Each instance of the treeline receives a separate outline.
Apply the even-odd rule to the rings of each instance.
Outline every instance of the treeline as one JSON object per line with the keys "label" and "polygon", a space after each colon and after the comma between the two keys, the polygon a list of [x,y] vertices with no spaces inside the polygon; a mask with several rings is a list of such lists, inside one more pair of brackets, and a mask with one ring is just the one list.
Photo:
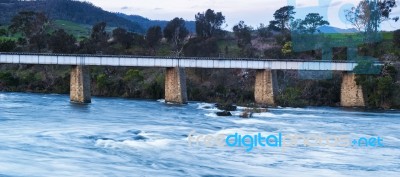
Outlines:
{"label": "treeline", "polygon": [[52,19],[65,20],[74,22],[80,24],[86,24],[93,25],[99,22],[107,22],[109,26],[117,27],[121,27],[133,32],[143,33],[144,29],[137,23],[121,17],[114,13],[108,12],[101,9],[88,2],[84,2],[72,0],[34,0],[30,1],[0,0],[0,10],[2,15],[0,17],[0,24],[8,24],[15,15],[22,11],[31,11],[45,14],[48,18]]}
{"label": "treeline", "polygon": [[[43,13],[39,13],[31,11],[23,11],[13,18],[8,28],[1,28],[0,32],[3,37],[12,36],[19,36],[17,40],[2,38],[0,45],[1,52],[23,52],[46,53],[70,53],[93,54],[104,54],[115,55],[119,54],[132,55],[181,55],[182,47],[186,42],[189,32],[185,25],[185,21],[179,17],[169,21],[163,30],[160,26],[153,26],[148,29],[144,35],[139,33],[131,32],[124,28],[119,27],[114,29],[110,32],[106,31],[107,23],[101,22],[94,25],[89,36],[78,40],[73,35],[69,34],[62,29],[60,29],[50,32],[51,20]],[[157,50],[162,46],[162,50]]]}
{"label": "treeline", "polygon": [[[17,36],[17,40],[3,38],[0,42],[0,51],[34,52],[127,55],[146,55],[200,57],[243,57],[285,59],[319,59],[327,56],[321,46],[334,43],[339,38],[343,38],[342,42],[362,40],[367,40],[369,35],[377,33],[377,27],[384,21],[398,19],[390,16],[391,9],[395,7],[393,1],[378,1],[385,4],[378,4],[380,16],[373,22],[367,20],[356,24],[359,32],[353,35],[322,35],[318,28],[329,23],[320,15],[312,12],[306,15],[304,19],[294,19],[296,9],[292,6],[286,6],[279,9],[274,13],[274,19],[267,25],[261,24],[256,29],[241,21],[234,25],[231,32],[223,30],[225,16],[220,12],[216,12],[210,9],[195,14],[195,34],[191,33],[187,28],[183,19],[177,17],[168,22],[164,27],[152,26],[142,34],[134,32],[124,27],[119,27],[109,31],[105,30],[108,24],[104,22],[97,23],[92,27],[90,35],[82,39],[76,39],[70,34],[61,29],[53,31],[48,29],[52,22],[44,13],[32,12],[21,12],[13,17],[9,26],[0,30],[0,36]],[[359,52],[354,55],[375,57],[387,63],[378,73],[360,75],[357,80],[358,84],[362,85],[368,106],[372,107],[395,108],[400,106],[400,98],[398,65],[393,64],[399,61],[400,52],[400,30],[393,32],[393,38],[384,40],[373,40],[355,45]],[[188,77],[188,94],[190,100],[247,103],[252,102],[255,72],[237,69],[225,70],[187,69]],[[162,98],[164,85],[163,70],[154,69],[99,67],[91,67],[93,91],[95,95],[136,97],[141,98]],[[341,73],[333,72],[331,79],[317,80],[319,75],[325,74],[320,72],[311,72],[306,74],[314,77],[304,77],[298,71],[278,71],[278,104],[285,106],[322,105],[336,106],[339,102]],[[34,80],[36,91],[49,91],[56,82],[63,87],[59,91],[68,92],[68,83],[59,84],[68,81],[68,69],[64,68],[62,74],[55,76],[50,76],[49,71],[44,73],[37,69],[31,69],[30,77],[35,76]],[[21,90],[30,83],[24,81],[25,75],[20,75],[21,69],[16,74],[4,67],[4,71],[0,77],[0,85],[7,90]],[[357,18],[367,19],[366,13],[360,13],[369,1],[362,1],[357,8],[346,10],[347,16],[350,22]],[[335,46],[332,51],[333,60],[346,60],[348,55],[346,47]],[[365,71],[374,66],[365,62],[360,69]],[[314,42],[308,41],[299,44],[295,41],[314,38]],[[53,82],[49,82],[50,78],[58,78]],[[6,85],[15,85],[12,88]]]}
{"label": "treeline", "polygon": [[[148,30],[150,28],[154,26],[160,26],[161,28],[165,28],[166,24],[167,26],[168,21],[162,20],[151,20],[147,18],[137,15],[128,15],[121,13],[115,13],[119,16],[134,22],[138,23],[144,30]],[[185,26],[189,31],[191,33],[195,33],[195,22],[193,21],[185,21]]]}

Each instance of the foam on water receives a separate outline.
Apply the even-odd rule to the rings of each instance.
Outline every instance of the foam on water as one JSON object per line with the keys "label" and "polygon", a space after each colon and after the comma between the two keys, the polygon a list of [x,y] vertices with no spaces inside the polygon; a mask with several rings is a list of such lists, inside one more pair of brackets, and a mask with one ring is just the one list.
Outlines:
{"label": "foam on water", "polygon": [[249,107],[237,106],[238,111],[239,110],[243,110],[248,108]]}
{"label": "foam on water", "polygon": [[222,111],[220,110],[217,108],[216,108],[214,104],[206,103],[197,103],[196,106],[197,104],[197,109],[199,109],[207,111],[215,112]]}
{"label": "foam on water", "polygon": [[203,115],[206,115],[204,116],[216,118],[219,117],[216,113],[207,113]]}
{"label": "foam on water", "polygon": [[230,129],[224,129],[216,132],[212,135],[225,134],[230,134],[239,133],[243,134],[248,133],[252,133],[257,132],[258,129],[254,128],[232,128]]}
{"label": "foam on water", "polygon": [[[184,106],[174,106],[163,104],[164,100],[150,101],[142,101],[108,98],[93,98],[93,104],[85,105],[77,105],[68,103],[68,95],[56,95],[5,93],[0,93],[0,176],[155,176],[324,176],[398,176],[400,163],[400,113],[395,111],[383,112],[362,112],[337,108],[270,108],[268,112],[253,114],[254,118],[244,119],[238,117],[245,107],[238,107],[238,111],[232,111],[233,117],[217,117],[215,105],[210,103],[200,103],[192,102]],[[200,135],[240,134],[275,133],[292,134],[349,135],[353,137],[368,136],[379,136],[383,138],[385,146],[380,148],[326,147],[289,147],[284,150],[270,147],[258,147],[249,152],[243,147],[220,147],[188,146],[187,135],[194,130],[196,137]]]}
{"label": "foam on water", "polygon": [[165,99],[158,99],[157,102],[164,103],[165,103]]}
{"label": "foam on water", "polygon": [[260,113],[252,113],[254,114],[251,116],[255,117],[259,117],[270,118],[274,118],[278,117],[278,116],[272,113],[268,112],[264,112]]}
{"label": "foam on water", "polygon": [[268,124],[269,122],[263,120],[257,119],[236,119],[231,122],[233,122],[237,124],[250,124],[248,125],[255,124]]}
{"label": "foam on water", "polygon": [[299,114],[295,115],[297,114],[286,114],[288,113],[282,114],[276,114],[268,112],[264,112],[260,113],[253,113],[253,117],[257,117],[274,118],[322,118],[319,116],[313,115]]}
{"label": "foam on water", "polygon": [[133,148],[147,149],[151,149],[155,148],[158,149],[167,147],[173,140],[163,139],[154,140],[148,141],[125,140],[123,141],[107,140],[99,139],[98,141],[97,139],[95,145],[99,147],[110,148],[124,148],[128,147]]}

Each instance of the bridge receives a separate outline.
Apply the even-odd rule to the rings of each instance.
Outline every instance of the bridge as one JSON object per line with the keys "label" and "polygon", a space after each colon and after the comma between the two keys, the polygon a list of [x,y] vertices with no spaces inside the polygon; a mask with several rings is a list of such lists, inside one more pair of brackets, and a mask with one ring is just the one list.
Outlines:
{"label": "bridge", "polygon": [[87,67],[92,66],[156,67],[166,68],[165,91],[165,98],[166,102],[182,104],[187,103],[186,83],[185,68],[215,68],[222,69],[226,68],[237,69],[257,69],[254,94],[256,103],[266,105],[275,105],[276,85],[277,81],[275,71],[280,70],[328,71],[343,71],[343,79],[341,89],[341,105],[346,107],[361,106],[365,106],[361,87],[356,85],[355,76],[352,72],[357,65],[356,61],[339,61],[317,60],[299,60],[297,59],[287,60],[244,58],[240,59],[232,58],[204,58],[182,57],[126,56],[98,55],[50,54],[14,53],[0,53],[0,64],[27,64],[50,65],[67,65],[72,66],[70,85],[70,101],[80,103],[91,103],[90,79]]}

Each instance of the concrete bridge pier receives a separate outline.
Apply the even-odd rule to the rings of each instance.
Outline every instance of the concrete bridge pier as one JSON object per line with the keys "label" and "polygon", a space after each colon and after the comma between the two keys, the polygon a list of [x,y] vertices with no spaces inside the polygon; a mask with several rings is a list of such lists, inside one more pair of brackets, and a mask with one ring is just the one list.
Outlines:
{"label": "concrete bridge pier", "polygon": [[345,72],[343,75],[343,79],[341,85],[341,106],[346,107],[365,107],[365,103],[363,95],[362,87],[356,84],[356,75],[353,73],[349,73]]}
{"label": "concrete bridge pier", "polygon": [[255,102],[262,105],[269,106],[274,106],[276,105],[275,100],[275,96],[277,92],[277,84],[276,71],[268,70],[258,70],[256,71],[255,90]]}
{"label": "concrete bridge pier", "polygon": [[180,104],[186,104],[188,100],[187,98],[186,81],[185,68],[181,68],[175,67],[177,68],[166,68],[165,83],[165,102],[169,103]]}
{"label": "concrete bridge pier", "polygon": [[91,103],[91,96],[90,81],[90,77],[89,72],[86,67],[75,65],[77,66],[72,66],[70,78],[70,100],[71,102],[80,103]]}

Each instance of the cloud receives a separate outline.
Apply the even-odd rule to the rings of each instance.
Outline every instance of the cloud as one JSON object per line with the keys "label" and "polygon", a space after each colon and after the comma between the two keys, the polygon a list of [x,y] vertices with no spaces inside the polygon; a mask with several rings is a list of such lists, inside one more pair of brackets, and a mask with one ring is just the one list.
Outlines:
{"label": "cloud", "polygon": [[343,3],[342,1],[338,1],[333,3],[329,6],[334,7],[332,6],[337,6]]}
{"label": "cloud", "polygon": [[334,0],[331,4],[330,2],[332,1],[324,1],[308,0],[306,1],[302,0],[298,0],[297,2],[296,0],[294,4],[293,2],[290,4],[298,8],[308,7],[312,7],[327,8],[337,6],[343,3],[343,1],[339,0]]}
{"label": "cloud", "polygon": [[[304,17],[306,13],[313,12],[328,14],[326,18],[335,26],[342,27],[345,25],[340,18],[339,13],[346,4],[358,4],[360,0],[228,0],[145,0],[92,0],[80,0],[83,1],[88,1],[108,11],[140,15],[150,19],[165,20],[170,20],[176,17],[181,17],[187,20],[194,20],[194,16],[199,12],[203,12],[208,9],[212,9],[217,12],[221,12],[225,15],[227,24],[231,27],[243,19],[247,25],[256,26],[261,23],[268,24],[269,21],[273,19],[273,13],[281,7],[288,5],[294,5],[298,10],[299,19]],[[398,16],[400,7],[393,10],[393,16]],[[392,24],[398,27],[400,26],[400,22]],[[301,17],[301,10],[305,11]]]}

